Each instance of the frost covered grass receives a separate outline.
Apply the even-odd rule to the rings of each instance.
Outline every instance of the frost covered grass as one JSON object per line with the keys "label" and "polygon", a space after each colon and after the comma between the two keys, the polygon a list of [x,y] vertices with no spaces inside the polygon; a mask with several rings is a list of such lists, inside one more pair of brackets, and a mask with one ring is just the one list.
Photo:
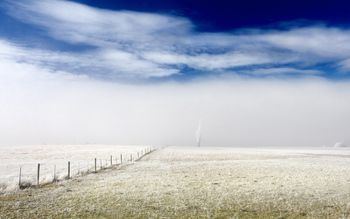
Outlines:
{"label": "frost covered grass", "polygon": [[169,147],[154,152],[148,155],[133,165],[120,167],[116,170],[112,169],[37,189],[30,189],[10,194],[0,196],[0,207],[1,217],[6,218],[18,217],[23,218],[172,218],[344,218],[350,217],[350,150],[318,149],[250,149]]}
{"label": "frost covered grass", "polygon": [[19,189],[19,170],[21,167],[21,187],[25,188],[37,184],[37,164],[40,163],[40,184],[46,184],[56,180],[61,180],[67,177],[68,161],[70,161],[71,169],[70,174],[73,176],[84,175],[90,172],[94,171],[95,165],[94,159],[97,158],[97,169],[102,169],[110,166],[110,156],[112,156],[112,164],[120,163],[121,155],[124,161],[129,161],[132,154],[135,159],[147,146],[126,146],[104,145],[35,145],[33,146],[0,147],[0,193],[10,192]]}

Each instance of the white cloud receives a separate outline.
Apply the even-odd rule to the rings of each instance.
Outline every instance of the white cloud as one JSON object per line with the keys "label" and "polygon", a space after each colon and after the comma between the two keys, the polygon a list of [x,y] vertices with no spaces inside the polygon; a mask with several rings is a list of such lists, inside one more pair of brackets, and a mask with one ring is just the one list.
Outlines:
{"label": "white cloud", "polygon": [[338,66],[341,71],[346,72],[350,72],[350,58],[348,59],[346,59],[338,63]]}
{"label": "white cloud", "polygon": [[149,53],[146,52],[144,55],[145,59],[161,64],[185,64],[194,68],[198,69],[211,70],[228,68],[242,66],[251,65],[264,64],[273,62],[273,59],[267,55],[254,53],[253,54],[235,53],[231,53],[215,55],[211,54],[189,55],[182,55],[176,54],[151,52]]}
{"label": "white cloud", "polygon": [[78,74],[87,75],[98,77],[98,74],[103,74],[102,78],[130,78],[134,77],[138,78],[157,77],[162,77],[177,74],[178,70],[167,67],[161,67],[154,63],[145,60],[135,54],[119,50],[110,50],[106,49],[96,50],[90,52],[86,52],[82,54],[78,53],[57,52],[21,47],[17,45],[0,39],[0,59],[12,60],[16,62],[22,62],[36,65],[56,71],[64,70]]}
{"label": "white cloud", "polygon": [[[215,73],[228,71],[232,72],[230,68],[255,66],[252,75],[266,72],[266,64],[270,68],[282,67],[286,64],[291,65],[300,73],[308,75],[312,72],[299,69],[310,69],[315,65],[325,63],[334,63],[342,71],[347,65],[345,60],[350,59],[350,30],[324,26],[315,26],[282,30],[243,30],[234,32],[216,33],[202,33],[194,30],[194,25],[187,18],[159,14],[128,11],[115,11],[96,8],[70,1],[48,0],[37,1],[33,0],[21,0],[19,1],[6,1],[5,7],[8,13],[22,21],[45,28],[50,37],[63,41],[75,44],[82,43],[93,47],[93,49],[78,53],[73,52],[63,53],[31,49],[26,48],[26,53],[34,54],[35,61],[43,65],[53,66],[59,70],[71,71],[89,74],[89,69],[93,69],[96,75],[104,75],[108,78],[137,78],[166,77],[181,73],[181,66],[186,65],[194,69]],[[6,52],[15,55],[22,53],[23,47],[19,50],[12,50]],[[24,60],[30,56],[23,54]]]}
{"label": "white cloud", "polygon": [[55,38],[72,42],[81,42],[99,46],[123,46],[124,43],[148,43],[156,39],[152,44],[157,44],[162,38],[167,37],[168,42],[170,37],[175,39],[176,35],[181,35],[189,30],[192,25],[187,19],[182,18],[156,14],[127,11],[114,11],[99,9],[70,1],[48,0],[37,1],[33,0],[19,1],[11,3],[8,7],[11,15],[15,16],[23,21],[46,27]]}
{"label": "white cloud", "polygon": [[[134,54],[122,51],[112,50],[103,50],[105,51],[100,51],[99,56],[101,59],[101,65],[108,66],[112,68],[116,69],[121,72],[127,72],[130,74],[137,74],[138,77],[161,77],[173,75],[178,73],[178,70],[164,67],[162,68],[156,64],[143,59]],[[142,70],[140,73],[140,68]]]}
{"label": "white cloud", "polygon": [[350,30],[342,30],[337,28],[321,27],[308,27],[306,28],[302,28],[294,29],[287,31],[280,31],[272,33],[262,34],[258,38],[280,48],[284,48],[301,53],[311,54],[319,57],[335,59],[346,57],[350,54]]}

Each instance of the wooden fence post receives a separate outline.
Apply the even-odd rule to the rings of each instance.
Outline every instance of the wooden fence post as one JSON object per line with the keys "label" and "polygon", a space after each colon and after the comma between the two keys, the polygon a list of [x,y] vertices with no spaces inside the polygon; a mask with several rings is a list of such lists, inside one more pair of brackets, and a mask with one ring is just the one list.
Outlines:
{"label": "wooden fence post", "polygon": [[19,176],[19,188],[21,188],[21,176],[22,168],[20,165]]}
{"label": "wooden fence post", "polygon": [[70,161],[68,161],[68,179],[70,179]]}
{"label": "wooden fence post", "polygon": [[38,163],[37,168],[37,186],[39,186],[40,174],[40,163]]}
{"label": "wooden fence post", "polygon": [[56,165],[54,165],[54,171],[53,178],[53,182],[56,182]]}
{"label": "wooden fence post", "polygon": [[97,161],[96,157],[94,161],[95,167],[95,174],[97,171]]}
{"label": "wooden fence post", "polygon": [[110,164],[112,167],[112,154],[110,157]]}

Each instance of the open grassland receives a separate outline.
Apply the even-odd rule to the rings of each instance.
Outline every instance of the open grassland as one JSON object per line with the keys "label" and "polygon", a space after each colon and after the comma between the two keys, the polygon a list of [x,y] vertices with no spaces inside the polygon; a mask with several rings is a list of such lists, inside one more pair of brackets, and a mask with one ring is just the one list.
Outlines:
{"label": "open grassland", "polygon": [[350,218],[350,161],[349,150],[276,150],[209,148],[192,148],[170,147],[154,152],[146,156],[140,161],[132,165],[127,165],[51,185],[38,189],[29,189],[0,196],[0,218]]}

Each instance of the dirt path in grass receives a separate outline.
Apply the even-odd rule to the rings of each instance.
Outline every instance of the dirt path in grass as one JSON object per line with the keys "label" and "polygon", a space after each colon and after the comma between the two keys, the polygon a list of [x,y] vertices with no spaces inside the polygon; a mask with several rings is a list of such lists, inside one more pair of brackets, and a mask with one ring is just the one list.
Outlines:
{"label": "dirt path in grass", "polygon": [[215,148],[191,148],[169,147],[164,149],[156,151],[134,164],[113,169],[36,189],[23,190],[17,193],[0,196],[0,218],[278,218],[350,218],[350,158],[330,154],[322,155],[285,151],[268,151]]}

